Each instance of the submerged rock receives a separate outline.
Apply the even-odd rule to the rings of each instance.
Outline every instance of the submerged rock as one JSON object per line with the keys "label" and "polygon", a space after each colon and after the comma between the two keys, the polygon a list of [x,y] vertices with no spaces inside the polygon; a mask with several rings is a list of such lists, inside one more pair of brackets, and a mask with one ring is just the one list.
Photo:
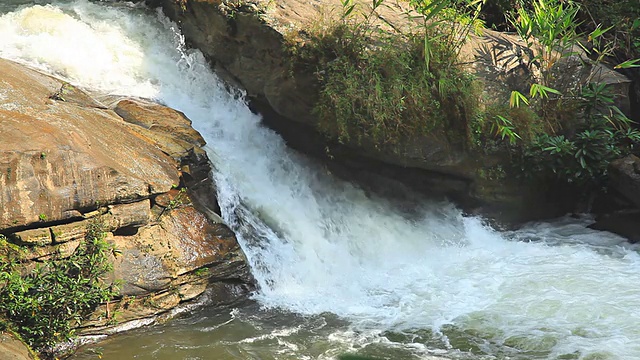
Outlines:
{"label": "submerged rock", "polygon": [[119,250],[109,257],[115,268],[108,279],[122,283],[119,296],[96,311],[89,321],[79,324],[82,334],[108,334],[116,328],[126,328],[126,323],[144,324],[186,302],[191,301],[210,288],[216,303],[227,303],[245,296],[253,285],[245,257],[233,233],[220,219],[214,184],[210,176],[211,167],[203,147],[205,142],[183,113],[148,101],[105,97],[97,98],[60,80],[13,62],[0,59],[0,138],[0,232],[12,242],[26,248],[25,258],[34,261],[70,256],[84,239],[90,222],[98,220],[108,232],[107,240]]}
{"label": "submerged rock", "polygon": [[640,242],[640,210],[624,210],[602,215],[597,218],[595,223],[589,227],[596,230],[600,230],[612,232],[628,239],[629,242],[634,243]]}

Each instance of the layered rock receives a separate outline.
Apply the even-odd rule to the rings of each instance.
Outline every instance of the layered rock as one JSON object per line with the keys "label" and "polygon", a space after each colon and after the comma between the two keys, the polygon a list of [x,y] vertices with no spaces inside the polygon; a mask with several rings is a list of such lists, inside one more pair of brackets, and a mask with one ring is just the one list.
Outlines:
{"label": "layered rock", "polygon": [[[317,121],[312,111],[318,99],[319,84],[317,72],[322,70],[313,66],[297,67],[290,51],[292,34],[304,33],[307,28],[322,25],[343,11],[340,2],[331,0],[307,2],[296,0],[281,1],[276,3],[259,0],[237,1],[202,0],[145,0],[148,5],[162,7],[166,15],[179,24],[188,43],[202,51],[219,74],[228,81],[245,89],[253,107],[264,115],[264,122],[282,135],[289,145],[309,154],[324,158],[332,167],[347,167],[342,173],[367,178],[374,172],[395,179],[427,193],[446,194],[467,208],[508,221],[556,216],[574,210],[562,191],[551,194],[545,184],[524,184],[511,177],[486,175],[506,165],[505,154],[481,154],[465,148],[460,141],[454,141],[441,134],[427,134],[408,138],[391,145],[370,143],[365,140],[339,143],[320,134],[317,130]],[[472,36],[461,51],[461,61],[484,85],[483,101],[508,103],[510,90],[522,88],[525,93],[531,74],[523,72],[517,61],[504,61],[523,51],[523,45],[516,37],[487,30],[483,36]],[[560,80],[565,85],[596,76],[600,81],[614,85],[620,106],[628,109],[629,80],[605,68],[582,67],[571,58],[566,65],[570,68]],[[380,14],[385,24],[392,23],[397,29],[404,26],[408,19],[402,15],[403,2],[386,2]],[[371,6],[366,1],[361,6]]]}
{"label": "layered rock", "polygon": [[202,138],[183,114],[163,106],[140,100],[103,97],[99,100],[64,82],[12,62],[0,59],[0,139],[0,232],[14,243],[28,248],[25,257],[34,261],[42,261],[52,256],[63,257],[72,254],[84,239],[90,222],[99,220],[108,232],[106,239],[118,249],[111,257],[114,269],[109,278],[121,283],[119,297],[95,312],[90,321],[80,325],[83,334],[108,333],[117,325],[130,321],[147,321],[197,297],[210,288],[215,303],[231,302],[246,294],[253,284],[245,258],[233,233],[219,218],[214,185],[210,178],[210,167]]}

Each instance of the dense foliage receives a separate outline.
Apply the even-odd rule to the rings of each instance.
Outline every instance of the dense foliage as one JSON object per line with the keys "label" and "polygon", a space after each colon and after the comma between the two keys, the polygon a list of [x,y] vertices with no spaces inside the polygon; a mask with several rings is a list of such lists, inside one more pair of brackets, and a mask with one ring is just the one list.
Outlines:
{"label": "dense foliage", "polygon": [[113,250],[104,239],[104,232],[99,222],[95,222],[89,226],[86,237],[73,254],[65,258],[60,255],[55,255],[30,269],[26,269],[27,262],[24,258],[25,249],[12,245],[3,236],[0,240],[0,303],[0,312],[11,323],[13,328],[26,342],[37,350],[46,352],[53,344],[70,339],[74,334],[73,327],[81,321],[99,304],[111,300],[117,293],[117,289],[106,283],[101,278],[112,269],[107,255]]}
{"label": "dense foliage", "polygon": [[[530,141],[520,144],[521,168],[536,176],[544,176],[551,172],[559,179],[588,188],[603,185],[606,179],[608,164],[613,160],[629,153],[640,141],[640,133],[631,127],[632,122],[615,104],[614,96],[596,72],[578,84],[563,84],[558,74],[569,71],[570,57],[590,65],[605,61],[613,54],[616,45],[607,40],[608,28],[603,28],[600,23],[587,33],[581,32],[579,16],[580,6],[572,1],[548,0],[536,0],[528,7],[521,6],[509,16],[510,23],[530,49],[534,49],[537,55],[528,62],[536,74],[528,95],[512,91],[511,107],[520,107],[517,99],[533,108],[547,126]],[[567,106],[572,112],[570,121],[557,121],[558,105]],[[628,60],[615,67],[620,68],[634,68],[636,60]],[[582,49],[584,56],[577,54],[578,47]],[[513,128],[513,135],[518,130]]]}
{"label": "dense foliage", "polygon": [[630,120],[613,105],[613,97],[604,85],[591,83],[581,93],[581,109],[585,120],[573,136],[541,134],[524,150],[523,159],[527,170],[534,173],[544,173],[550,171],[559,178],[582,186],[591,187],[603,184],[606,179],[608,164],[612,161],[628,154],[640,143],[640,132],[630,126]]}
{"label": "dense foliage", "polygon": [[[624,13],[640,14],[640,4],[629,4],[625,11],[618,5],[610,7],[613,17],[604,16],[601,0],[538,0],[410,0],[409,24],[418,24],[407,31],[383,20],[375,13],[385,0],[375,0],[367,10],[361,10],[350,0],[343,0],[343,12],[339,21],[310,32],[304,46],[295,48],[295,55],[302,63],[315,64],[321,84],[320,97],[315,109],[320,129],[332,138],[375,146],[400,144],[405,140],[427,134],[447,137],[449,142],[474,151],[509,153],[514,168],[531,176],[554,178],[591,189],[601,185],[606,181],[608,163],[634,150],[640,141],[640,134],[629,119],[617,108],[615,98],[595,72],[579,81],[568,81],[563,76],[577,69],[615,61],[611,66],[623,70],[632,70],[640,66],[640,60],[618,57],[637,53],[639,42],[633,35],[640,32],[640,17],[630,18]],[[528,92],[510,88],[511,96],[503,103],[480,104],[481,95],[475,80],[457,64],[460,47],[471,32],[482,31],[482,19],[490,20],[495,27],[511,30],[520,37],[526,48],[517,60],[530,73]],[[502,18],[490,15],[485,9],[504,11]],[[584,19],[594,12],[603,17]]]}
{"label": "dense foliage", "polygon": [[[303,63],[318,64],[322,88],[315,112],[319,119],[320,130],[342,141],[366,142],[375,146],[398,143],[412,135],[430,133],[439,133],[446,135],[465,132],[467,120],[473,116],[477,103],[472,77],[462,71],[454,64],[464,34],[478,26],[468,8],[457,9],[453,5],[461,2],[452,0],[447,7],[433,7],[430,2],[411,2],[417,11],[433,21],[403,32],[384,30],[386,24],[374,23],[379,20],[374,14],[377,6],[382,6],[382,1],[374,2],[373,9],[368,13],[360,14],[355,4],[350,1],[343,1],[343,13],[340,21],[322,31],[312,32],[304,47],[295,49],[297,58]],[[466,25],[461,28],[444,27],[444,23],[454,17],[464,20]]]}

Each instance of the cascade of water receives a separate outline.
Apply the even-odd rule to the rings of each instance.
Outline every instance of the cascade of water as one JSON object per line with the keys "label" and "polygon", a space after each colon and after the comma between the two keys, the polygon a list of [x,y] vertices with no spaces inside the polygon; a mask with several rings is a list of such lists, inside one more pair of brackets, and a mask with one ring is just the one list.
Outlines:
{"label": "cascade of water", "polygon": [[261,288],[254,297],[265,307],[279,307],[299,314],[333,313],[350,322],[358,332],[407,331],[426,328],[438,333],[449,324],[499,345],[544,350],[548,357],[577,352],[623,359],[640,358],[640,312],[636,303],[640,298],[640,283],[633,280],[640,271],[640,258],[635,250],[618,246],[623,241],[614,235],[587,230],[584,221],[564,220],[555,224],[541,224],[513,233],[499,233],[484,226],[479,218],[465,217],[451,204],[427,203],[409,213],[351,184],[333,178],[316,165],[287,148],[281,138],[261,125],[259,116],[250,113],[240,94],[229,94],[209,68],[200,51],[185,50],[183,39],[173,23],[128,4],[107,5],[75,0],[45,5],[30,5],[0,16],[0,55],[44,69],[88,89],[155,99],[186,113],[208,142],[208,149],[217,170],[218,193],[225,220],[235,228]]}

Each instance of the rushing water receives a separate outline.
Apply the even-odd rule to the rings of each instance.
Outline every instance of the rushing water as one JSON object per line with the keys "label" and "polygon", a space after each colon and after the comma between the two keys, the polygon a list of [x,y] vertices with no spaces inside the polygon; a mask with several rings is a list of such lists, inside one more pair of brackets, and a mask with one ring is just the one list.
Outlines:
{"label": "rushing water", "polygon": [[[101,345],[102,359],[330,359],[345,351],[392,359],[424,358],[431,353],[459,358],[542,359],[640,359],[640,281],[640,259],[637,250],[611,234],[586,229],[589,219],[561,219],[553,223],[537,224],[516,232],[500,233],[486,227],[479,218],[465,217],[451,204],[424,201],[419,204],[392,203],[335,178],[308,159],[288,149],[277,135],[260,125],[260,118],[250,112],[239,94],[230,94],[210,71],[200,52],[185,49],[177,27],[155,12],[127,4],[92,3],[80,0],[34,5],[34,1],[0,0],[0,55],[39,67],[87,89],[156,99],[187,114],[208,142],[208,150],[215,167],[224,219],[236,230],[260,286],[252,301],[226,309],[206,309],[166,324],[113,337]],[[91,348],[75,356],[78,360],[96,358]]]}

